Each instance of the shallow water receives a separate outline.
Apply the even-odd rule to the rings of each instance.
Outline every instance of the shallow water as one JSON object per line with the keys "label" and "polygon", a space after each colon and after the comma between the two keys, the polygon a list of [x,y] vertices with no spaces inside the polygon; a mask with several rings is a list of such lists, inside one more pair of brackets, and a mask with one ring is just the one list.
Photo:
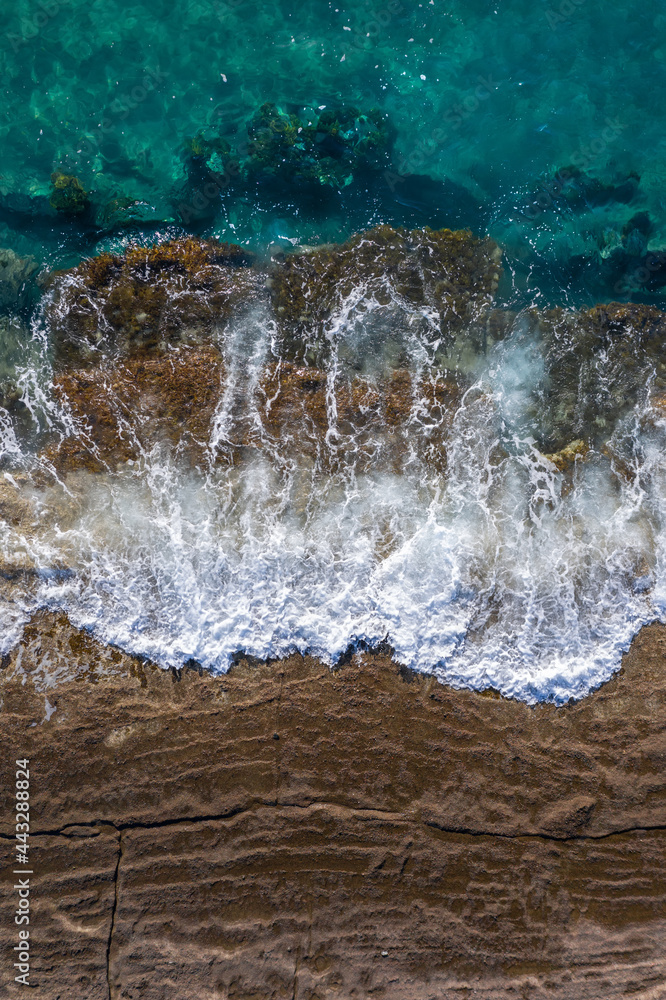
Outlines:
{"label": "shallow water", "polygon": [[[226,190],[200,224],[209,232],[263,248],[336,238],[381,220],[417,225],[469,225],[476,231],[490,231],[513,263],[505,295],[521,300],[590,301],[644,294],[637,261],[600,278],[602,263],[621,242],[623,228],[638,212],[650,213],[649,247],[666,248],[665,168],[660,81],[666,57],[666,17],[659,3],[628,0],[609,9],[590,2],[439,0],[412,5],[393,0],[347,6],[314,0],[305,3],[199,0],[184,3],[140,2],[118,8],[103,2],[49,0],[40,8],[25,0],[6,7],[0,50],[3,108],[1,121],[0,241],[50,263],[75,260],[105,239],[95,222],[63,223],[48,206],[52,170],[77,175],[101,208],[115,198],[138,199],[147,235],[180,225],[178,206],[185,177],[184,144],[202,129],[241,149],[251,115],[267,100],[304,117],[320,108],[348,104],[385,111],[396,134],[391,164],[339,195],[329,191],[312,201],[297,186],[240,193]],[[559,172],[573,165],[584,172],[585,183],[566,187]]]}
{"label": "shallow water", "polygon": [[[578,698],[611,675],[640,624],[663,617],[666,598],[663,373],[656,358],[638,347],[630,364],[613,350],[577,346],[577,330],[547,336],[526,318],[485,351],[463,339],[447,356],[425,335],[433,319],[422,310],[403,317],[401,338],[390,340],[381,309],[354,311],[352,300],[326,326],[326,439],[303,443],[309,431],[295,428],[293,449],[272,437],[257,392],[264,368],[275,359],[275,321],[260,308],[217,336],[226,376],[205,448],[209,459],[193,468],[161,440],[139,448],[140,457],[101,474],[79,471],[55,484],[25,487],[39,522],[28,533],[7,521],[0,541],[5,564],[27,568],[0,592],[4,649],[36,606],[58,607],[104,640],[170,665],[190,659],[224,670],[239,650],[261,658],[306,649],[332,662],[351,645],[389,641],[401,662],[456,684],[497,689],[528,700]],[[0,48],[4,106],[0,126],[0,243],[53,269],[104,249],[174,237],[189,229],[246,245],[266,260],[279,251],[336,240],[381,221],[412,226],[467,226],[498,241],[506,264],[496,301],[513,309],[631,299],[664,306],[660,251],[666,247],[665,167],[660,82],[666,57],[666,17],[657,3],[629,2],[604,10],[586,0],[570,4],[452,0],[407,5],[395,0],[357,5],[228,2],[149,3],[47,2],[40,8],[21,0],[7,8]],[[185,145],[201,132],[243,152],[252,115],[268,100],[305,122],[331,107],[379,108],[389,120],[394,142],[380,166],[364,167],[340,190],[265,176],[230,182],[187,213],[198,195]],[[52,390],[52,336],[44,316],[24,305],[0,330],[0,381],[23,395],[22,417],[0,406],[5,477],[33,471],[48,433],[83,434]],[[411,372],[415,387],[397,467],[389,438],[378,430],[356,443],[337,418],[350,370],[377,386],[395,368]],[[460,398],[434,430],[422,387],[445,371],[464,373]],[[50,206],[53,170],[75,175],[91,197],[90,207],[75,216]],[[545,456],[580,438],[590,449],[562,471]],[[140,205],[134,218],[109,214],[109,204],[122,198]],[[243,435],[252,441],[239,462],[229,457]],[[436,431],[446,463],[433,462],[432,437]]]}

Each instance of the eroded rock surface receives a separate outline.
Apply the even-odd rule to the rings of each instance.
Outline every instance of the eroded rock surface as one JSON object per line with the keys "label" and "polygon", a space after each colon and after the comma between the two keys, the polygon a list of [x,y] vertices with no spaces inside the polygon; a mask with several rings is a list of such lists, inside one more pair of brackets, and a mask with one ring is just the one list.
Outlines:
{"label": "eroded rock surface", "polygon": [[[33,977],[36,997],[183,998],[378,997],[397,998],[469,997],[591,1000],[629,996],[657,1000],[666,988],[666,629],[651,625],[637,637],[620,673],[590,697],[563,708],[536,706],[443,687],[433,680],[403,672],[383,653],[352,656],[335,671],[302,656],[268,664],[239,663],[225,677],[213,678],[191,667],[170,673],[101,646],[60,618],[41,612],[26,629],[23,641],[2,664],[3,838],[9,837],[14,757],[30,756],[32,841],[36,868]],[[12,922],[2,919],[7,944]]]}
{"label": "eroded rock surface", "polygon": [[444,336],[448,343],[458,331],[480,321],[493,298],[501,270],[501,251],[492,240],[474,238],[469,231],[432,230],[428,228],[410,231],[382,225],[354,236],[345,243],[326,246],[286,255],[271,277],[271,294],[277,318],[286,339],[286,350],[297,355],[302,348],[298,338],[305,336],[308,344],[306,355],[320,361],[327,351],[327,341],[344,322],[350,328],[354,321],[362,318],[367,329],[369,320],[378,326],[377,341],[394,341],[398,344],[407,327],[419,329],[432,341]]}
{"label": "eroded rock surface", "polygon": [[236,310],[251,303],[261,292],[265,279],[251,266],[252,258],[241,246],[186,237],[151,247],[129,246],[123,255],[104,253],[86,260],[70,271],[54,273],[50,279],[51,295],[45,306],[46,318],[61,365],[77,365],[83,362],[97,362],[107,354],[126,355],[130,353],[161,352],[173,345],[198,343],[227,322]]}

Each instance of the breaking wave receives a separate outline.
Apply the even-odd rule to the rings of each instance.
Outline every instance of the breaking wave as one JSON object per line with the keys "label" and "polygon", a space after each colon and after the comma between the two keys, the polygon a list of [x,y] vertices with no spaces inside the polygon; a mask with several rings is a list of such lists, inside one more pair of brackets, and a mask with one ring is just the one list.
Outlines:
{"label": "breaking wave", "polygon": [[[213,328],[205,343],[174,341],[155,359],[129,364],[126,357],[59,368],[47,307],[32,322],[33,359],[16,370],[22,405],[0,410],[3,459],[0,605],[5,649],[14,644],[27,617],[38,607],[58,609],[103,640],[168,667],[192,659],[215,671],[226,671],[239,651],[259,659],[306,651],[332,664],[348,649],[390,643],[399,662],[456,686],[494,689],[529,702],[579,698],[610,677],[639,627],[663,616],[666,605],[666,413],[654,330],[666,329],[658,314],[648,335],[639,314],[596,316],[567,312],[507,314],[484,301],[444,337],[432,302],[416,304],[394,290],[379,295],[371,281],[342,290],[336,307],[310,324],[294,349],[270,304],[262,298]],[[164,412],[154,401],[180,365],[190,388],[182,420],[172,381]],[[74,442],[87,460],[66,465],[58,448]],[[188,440],[164,433],[161,422],[191,428]],[[102,429],[111,425],[115,446],[104,453]],[[83,417],[72,385],[89,393]],[[200,371],[210,379],[204,400]]]}

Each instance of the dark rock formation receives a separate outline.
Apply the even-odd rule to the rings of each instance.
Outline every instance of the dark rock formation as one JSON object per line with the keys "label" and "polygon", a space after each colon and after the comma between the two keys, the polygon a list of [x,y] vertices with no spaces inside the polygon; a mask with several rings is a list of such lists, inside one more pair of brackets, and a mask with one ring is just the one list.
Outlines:
{"label": "dark rock formation", "polygon": [[327,109],[307,120],[282,111],[275,104],[265,103],[256,112],[248,125],[247,159],[243,165],[248,177],[278,177],[288,182],[342,189],[351,183],[360,168],[369,167],[375,170],[388,166],[392,133],[386,116],[377,108],[364,113],[351,105]]}
{"label": "dark rock formation", "polygon": [[212,240],[182,239],[150,247],[132,246],[121,256],[105,253],[85,261],[71,271],[55,273],[50,281],[53,286],[50,300],[46,306],[46,316],[60,359],[70,364],[99,359],[101,353],[120,353],[162,351],[173,343],[196,343],[228,320],[236,307],[249,304],[265,284],[260,274],[251,267],[252,257],[241,247]]}
{"label": "dark rock formation", "polygon": [[52,190],[49,203],[57,212],[67,216],[79,216],[85,214],[90,208],[91,203],[89,194],[76,176],[65,174],[61,172],[54,172],[51,176]]}
{"label": "dark rock formation", "polygon": [[666,340],[666,313],[646,305],[612,303],[585,310],[531,310],[516,319],[518,323],[527,324],[531,338],[536,334],[543,340],[548,378],[544,388],[534,393],[534,424],[546,449],[560,450],[576,438],[602,448],[611,436],[618,423],[637,403],[646,401],[648,389],[663,392],[666,388],[666,362],[663,357]]}
{"label": "dark rock formation", "polygon": [[[23,641],[4,661],[0,677],[3,808],[0,844],[9,863],[14,758],[31,758],[31,853],[35,872],[32,977],[34,996],[179,1000],[184,997],[293,998],[382,996],[390,1000],[475,996],[496,1000],[525,996],[539,1000],[658,999],[666,988],[666,629],[644,628],[614,679],[581,702],[560,709],[448,689],[430,678],[402,674],[384,653],[355,655],[336,671],[301,656],[263,666],[240,663],[225,677],[213,678],[192,669],[169,673],[100,645],[60,618],[41,613],[26,629]],[[12,943],[12,895],[8,890],[1,903],[3,945]]]}
{"label": "dark rock formation", "polygon": [[405,324],[404,308],[431,311],[437,319],[436,330],[450,335],[479,318],[491,301],[499,280],[501,252],[493,241],[475,239],[469,231],[432,230],[428,228],[410,231],[382,225],[354,236],[344,244],[324,246],[305,252],[286,255],[272,278],[272,298],[278,320],[285,331],[306,335],[311,339],[321,335],[327,321],[345,311],[349,321],[369,311],[370,305],[400,312],[398,326]]}

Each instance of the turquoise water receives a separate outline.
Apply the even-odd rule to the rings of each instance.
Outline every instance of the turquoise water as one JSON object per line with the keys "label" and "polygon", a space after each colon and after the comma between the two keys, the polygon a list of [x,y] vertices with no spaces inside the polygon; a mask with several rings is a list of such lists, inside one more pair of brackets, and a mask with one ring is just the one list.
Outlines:
{"label": "turquoise water", "polygon": [[[666,147],[662,109],[666,17],[657,3],[628,2],[604,9],[590,0],[367,2],[349,8],[334,3],[162,2],[2,1],[0,161],[0,653],[11,647],[37,606],[61,610],[102,639],[167,666],[193,659],[214,670],[226,670],[239,650],[261,658],[308,650],[330,663],[348,650],[388,641],[401,662],[459,686],[492,687],[529,701],[580,697],[609,677],[640,626],[666,616],[666,325],[657,312],[616,309],[593,321],[573,309],[618,299],[666,307]],[[121,284],[90,298],[87,353],[73,360],[75,384],[107,380],[100,422],[119,414],[118,435],[135,450],[97,467],[54,468],[45,443],[55,441],[91,455],[96,410],[78,415],[57,386],[67,364],[57,353],[58,325],[76,317],[76,275],[44,281],[46,273],[106,250],[170,240],[188,233],[240,243],[254,251],[252,287],[262,290],[207,331],[207,376],[219,378],[215,407],[198,443],[206,458],[189,465],[158,426],[159,393],[122,397],[131,336],[119,328],[116,355],[105,357],[103,297],[128,304]],[[466,228],[498,242],[504,262],[492,316],[487,294],[469,312],[442,320],[433,304],[459,277],[435,255],[426,298],[415,295],[413,248],[351,264],[352,282],[311,286],[294,345],[287,349],[272,292],[288,253],[342,241],[381,222],[413,228]],[[143,264],[142,252],[124,322],[132,335],[154,337],[150,357],[181,363],[181,346],[149,328],[152,286],[170,280],[166,313],[175,313],[193,275]],[[354,392],[362,415],[389,398],[392,377],[412,387],[402,398],[401,466],[391,417],[366,434],[340,417]],[[306,366],[297,377],[310,404],[276,435],[271,424],[275,372],[291,372],[295,355]],[[432,408],[432,392],[450,377],[457,389],[440,411]],[[571,306],[549,318],[522,307]],[[205,314],[207,284],[195,282],[194,297]]]}
{"label": "turquoise water", "polygon": [[[510,265],[503,293],[508,300],[593,301],[632,297],[662,301],[660,264],[639,274],[646,252],[666,247],[664,188],[666,141],[662,124],[662,87],[666,49],[666,16],[659,3],[634,0],[603,7],[589,0],[425,1],[379,0],[346,6],[341,3],[256,3],[249,0],[115,4],[106,1],[5,0],[0,52],[3,109],[0,118],[0,243],[49,264],[70,263],[106,242],[141,233],[147,238],[184,228],[178,206],[188,202],[185,144],[202,131],[242,151],[252,115],[267,101],[304,118],[351,103],[363,112],[376,107],[386,114],[395,138],[388,168],[365,173],[340,192],[330,188],[310,191],[295,183],[232,185],[206,203],[202,216],[184,225],[263,249],[334,239],[379,220],[415,225],[466,225],[497,238]],[[49,206],[52,171],[75,175],[91,194],[92,208],[86,218],[63,218]],[[119,197],[141,203],[115,226],[106,206]],[[574,165],[584,176],[552,187],[558,172]],[[639,212],[650,215],[642,230],[622,231]]]}

